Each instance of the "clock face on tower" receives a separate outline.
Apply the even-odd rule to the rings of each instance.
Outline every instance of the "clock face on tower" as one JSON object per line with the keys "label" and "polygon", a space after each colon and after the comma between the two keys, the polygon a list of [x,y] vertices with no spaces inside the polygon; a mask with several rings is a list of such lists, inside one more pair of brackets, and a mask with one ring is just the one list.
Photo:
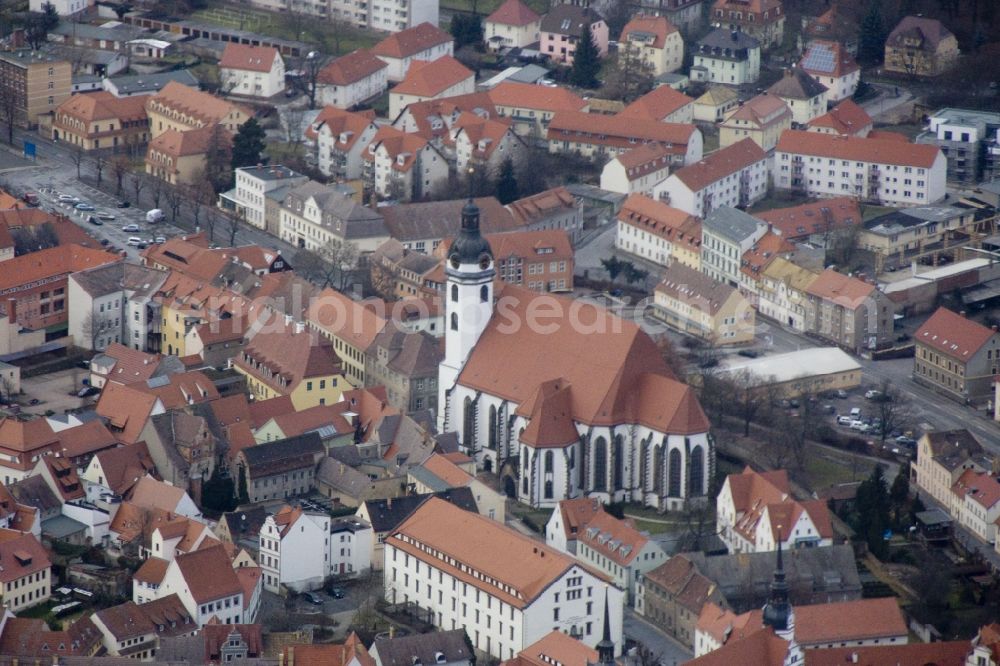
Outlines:
{"label": "clock face on tower", "polygon": [[489,269],[491,263],[491,259],[489,255],[483,254],[480,258],[479,263],[480,269],[485,270]]}
{"label": "clock face on tower", "polygon": [[458,256],[457,254],[453,254],[450,258],[450,262],[452,267],[456,269],[458,269],[460,265],[460,261]]}

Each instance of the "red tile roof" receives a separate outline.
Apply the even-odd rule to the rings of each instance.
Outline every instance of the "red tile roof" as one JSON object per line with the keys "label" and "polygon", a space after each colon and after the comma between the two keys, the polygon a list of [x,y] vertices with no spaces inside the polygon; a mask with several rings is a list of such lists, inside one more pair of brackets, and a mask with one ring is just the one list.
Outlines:
{"label": "red tile roof", "polygon": [[803,666],[842,666],[849,664],[860,666],[883,666],[891,664],[893,666],[964,666],[971,649],[969,641],[938,641],[930,643],[915,643],[896,645],[859,646],[803,651]]}
{"label": "red tile roof", "polygon": [[823,115],[812,119],[808,124],[810,128],[828,128],[841,135],[848,136],[856,136],[864,132],[866,128],[870,130],[873,124],[873,120],[868,113],[851,99],[847,99],[841,102],[827,113]]}
{"label": "red tile roof", "polygon": [[967,361],[992,339],[996,338],[997,332],[941,306],[917,331],[914,337],[917,344],[925,345],[952,358]]}
{"label": "red tile roof", "polygon": [[499,106],[555,112],[562,111],[578,111],[587,107],[587,102],[567,89],[560,87],[552,87],[508,81],[504,81],[490,90],[488,94],[495,105]]}
{"label": "red tile roof", "polygon": [[[667,36],[679,30],[664,17],[648,16],[639,15],[634,17],[626,24],[621,33],[620,42],[624,42],[628,40],[628,36],[633,32],[645,33],[653,36],[655,40],[649,45],[660,50],[664,47]],[[670,86],[660,86],[666,88]]]}
{"label": "red tile roof", "polygon": [[347,130],[351,135],[346,143],[342,144],[337,140],[338,147],[349,148],[360,136],[366,129],[374,124],[375,114],[374,110],[351,112],[333,106],[327,105],[322,108],[305,132],[306,137],[312,140],[316,139],[321,128],[326,125],[334,138]]}
{"label": "red tile roof", "polygon": [[496,10],[485,19],[485,23],[494,23],[519,27],[528,25],[534,22],[540,21],[541,17],[529,7],[521,0],[505,0]]}
{"label": "red tile roof", "polygon": [[367,78],[387,67],[386,63],[377,57],[370,51],[366,49],[358,49],[329,63],[320,70],[316,78],[319,84],[347,86]]}
{"label": "red tile roof", "polygon": [[724,121],[723,126],[743,127],[734,122],[738,120],[747,121],[753,125],[762,128],[783,123],[786,119],[790,120],[792,113],[787,104],[779,97],[765,93],[762,93],[744,103]]}
{"label": "red tile roof", "polygon": [[598,663],[598,652],[579,640],[560,631],[553,630],[534,643],[521,650],[514,659],[502,662],[500,666],[551,666],[555,665],[566,666],[585,666]]}
{"label": "red tile roof", "polygon": [[[853,57],[839,42],[820,40],[813,40],[800,61],[798,68],[814,76],[830,76],[838,78],[861,69]],[[816,67],[810,57],[814,51],[824,53],[823,70]],[[828,67],[824,57],[826,53],[832,54],[833,58]]]}
{"label": "red tile roof", "polygon": [[964,498],[970,497],[977,503],[988,511],[1000,501],[1000,482],[987,472],[981,472],[971,469],[966,469],[952,487],[952,492]]}
{"label": "red tile roof", "polygon": [[839,197],[788,208],[774,209],[753,214],[755,217],[768,223],[772,229],[785,238],[792,239],[804,237],[814,233],[823,234],[850,226],[861,222],[861,214],[857,201],[849,197]]}
{"label": "red tile roof", "polygon": [[697,217],[641,194],[632,194],[625,201],[617,217],[619,221],[695,251],[700,247],[702,234],[701,221]]}
{"label": "red tile roof", "polygon": [[888,597],[794,607],[795,623],[795,640],[801,644],[824,644],[844,641],[870,640],[901,636],[905,641],[908,634],[907,626],[895,597]]}
{"label": "red tile roof", "polygon": [[694,125],[683,123],[666,123],[651,119],[622,116],[606,116],[573,111],[560,111],[555,114],[549,124],[547,138],[549,142],[565,140],[573,142],[608,146],[629,149],[639,142],[658,142],[673,150],[674,154],[685,155],[687,146],[698,129]]}
{"label": "red tile roof", "polygon": [[362,304],[331,288],[328,288],[310,302],[306,320],[314,327],[343,340],[355,348],[363,351],[367,349],[386,325],[386,320]]}
{"label": "red tile roof", "polygon": [[200,550],[180,555],[174,560],[195,601],[200,604],[224,597],[241,594],[243,589],[225,549],[220,546]]}
{"label": "red tile roof", "polygon": [[936,50],[941,41],[954,36],[939,20],[920,16],[905,16],[891,32],[886,41],[886,45],[904,45],[904,40],[916,37],[924,41],[929,50]]}
{"label": "red tile roof", "polygon": [[220,97],[213,95],[185,85],[176,81],[170,81],[157,94],[148,97],[146,101],[148,111],[151,106],[159,106],[177,111],[183,115],[193,116],[201,126],[219,123],[228,116],[236,112],[241,112],[248,117],[253,115],[244,108]]}
{"label": "red tile roof", "polygon": [[28,283],[56,277],[122,260],[121,256],[102,250],[93,249],[74,244],[68,244],[41,250],[0,262],[0,291],[22,286]]}
{"label": "red tile roof", "polygon": [[169,129],[158,135],[149,142],[148,154],[159,153],[176,158],[205,154],[215,137],[215,126],[207,126],[203,128],[180,131]]}
{"label": "red tile roof", "polygon": [[664,85],[657,88],[634,101],[618,114],[619,117],[627,117],[646,118],[664,122],[668,116],[689,105],[693,105],[694,99],[668,86]]}
{"label": "red tile roof", "polygon": [[412,62],[404,78],[391,92],[395,94],[423,97],[432,97],[441,94],[450,88],[474,77],[474,73],[452,56],[446,55],[431,62],[418,60]]}
{"label": "red tile roof", "polygon": [[768,231],[748,250],[743,255],[741,261],[741,272],[754,280],[758,280],[760,275],[777,257],[791,252],[795,249],[793,245],[781,235]]}
{"label": "red tile roof", "polygon": [[784,130],[776,146],[776,152],[823,157],[843,160],[926,168],[930,168],[941,154],[940,149],[935,145],[904,143],[880,139],[849,137],[796,130]]}
{"label": "red tile roof", "polygon": [[[119,120],[127,122],[144,121],[147,117],[145,107],[145,97],[140,95],[121,97],[117,97],[106,90],[81,94],[76,94],[68,98],[56,109],[55,124],[64,126],[61,116],[68,115],[77,120],[88,123],[105,120]],[[78,132],[78,127],[73,129]]]}
{"label": "red tile roof", "polygon": [[233,366],[252,376],[283,394],[291,393],[301,382],[314,377],[326,377],[342,374],[341,362],[329,340],[310,330],[297,331],[294,324],[257,333],[246,345],[242,355],[233,358]]}
{"label": "red tile roof", "polygon": [[619,155],[615,158],[625,168],[627,177],[630,181],[639,179],[648,174],[669,167],[671,150],[660,144],[654,143],[648,143],[637,147]]}
{"label": "red tile roof", "polygon": [[577,499],[561,500],[558,504],[558,510],[560,511],[565,535],[568,542],[576,539],[593,516],[602,509],[599,501],[594,498],[582,497]]}
{"label": "red tile roof", "polygon": [[[427,140],[420,136],[403,132],[389,125],[383,125],[378,131],[365,151],[363,156],[366,161],[374,161],[379,148],[384,149],[387,156],[391,161],[391,168],[396,171],[407,172],[417,163],[417,154],[429,145]],[[402,163],[396,158],[403,157]]]}
{"label": "red tile roof", "polygon": [[452,41],[452,36],[446,32],[429,23],[425,22],[414,27],[391,34],[373,47],[372,51],[375,55],[396,58],[407,58],[418,54],[437,45],[444,44]]}
{"label": "red tile roof", "polygon": [[335,644],[309,645],[305,644],[291,645],[284,647],[281,655],[285,664],[295,664],[295,666],[348,666],[356,659],[361,666],[375,666],[375,662],[356,634],[352,631],[343,644]]}
{"label": "red tile roof", "polygon": [[808,294],[827,300],[833,301],[839,305],[852,310],[862,306],[864,302],[876,289],[875,285],[850,276],[844,275],[832,269],[828,269],[822,272],[817,279],[812,282],[806,290]]}
{"label": "red tile roof", "polygon": [[147,584],[158,585],[162,582],[169,565],[169,561],[155,556],[149,556],[143,563],[137,571],[132,576],[133,579]]}
{"label": "red tile roof", "polygon": [[738,142],[709,154],[700,161],[680,169],[672,174],[689,188],[693,192],[699,192],[712,184],[753,164],[766,160],[767,155],[761,147],[749,137]]}
{"label": "red tile roof", "polygon": [[0,583],[8,584],[27,576],[49,569],[51,565],[48,554],[43,546],[33,534],[24,534],[16,530],[0,529],[0,578]]}
{"label": "red tile roof", "polygon": [[583,543],[602,556],[620,566],[627,567],[632,563],[640,552],[650,540],[633,527],[631,521],[618,519],[601,509],[588,522],[579,536],[579,542]]}
{"label": "red tile roof", "polygon": [[267,73],[271,71],[275,60],[280,57],[276,48],[263,46],[254,46],[229,42],[226,46],[218,65],[221,68]]}
{"label": "red tile roof", "polygon": [[39,449],[58,445],[58,438],[45,418],[40,418],[24,421],[16,418],[6,417],[0,420],[0,448],[15,452],[35,452]]}

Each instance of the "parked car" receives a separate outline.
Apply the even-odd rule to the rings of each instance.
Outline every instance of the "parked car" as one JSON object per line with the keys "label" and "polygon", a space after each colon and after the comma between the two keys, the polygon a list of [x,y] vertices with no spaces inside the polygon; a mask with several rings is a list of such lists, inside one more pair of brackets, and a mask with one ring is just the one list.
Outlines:
{"label": "parked car", "polygon": [[117,204],[117,208],[121,209],[125,209],[130,208],[130,202],[126,201],[121,201]]}
{"label": "parked car", "polygon": [[162,244],[166,242],[166,238],[163,236],[156,236],[153,240],[152,242],[156,244]]}
{"label": "parked car", "polygon": [[863,433],[867,433],[870,428],[869,425],[860,420],[855,420],[851,422],[849,427],[853,430],[857,430]]}
{"label": "parked car", "polygon": [[115,215],[106,211],[102,211],[97,214],[98,219],[109,221],[113,221],[117,218]]}
{"label": "parked car", "polygon": [[97,217],[93,215],[87,217],[88,224],[89,223],[96,226],[102,226],[103,222]]}
{"label": "parked car", "polygon": [[127,232],[138,232],[141,230],[138,224],[132,223],[122,227],[122,231]]}
{"label": "parked car", "polygon": [[822,407],[822,410],[824,413],[833,414],[837,411],[834,405],[830,404],[827,404]]}
{"label": "parked car", "polygon": [[845,399],[849,396],[848,395],[847,391],[843,389],[840,389],[835,392],[838,399]]}
{"label": "parked car", "polygon": [[873,400],[878,398],[882,396],[882,392],[875,389],[871,389],[865,392],[865,398],[869,400]]}
{"label": "parked car", "polygon": [[79,198],[71,195],[65,194],[60,194],[57,199],[58,202],[63,203],[71,203],[75,204],[80,202]]}
{"label": "parked car", "polygon": [[901,435],[895,438],[896,443],[903,446],[911,447],[915,447],[916,443],[917,443],[915,439],[908,437],[904,435]]}
{"label": "parked car", "polygon": [[837,417],[837,421],[838,425],[846,426],[850,426],[854,420],[850,416],[842,415]]}
{"label": "parked car", "polygon": [[164,217],[164,212],[160,209],[151,209],[146,214],[146,222],[150,224],[155,224],[163,221],[165,216]]}
{"label": "parked car", "polygon": [[856,419],[860,419],[861,415],[861,409],[858,407],[853,407],[850,411],[849,413],[852,418]]}
{"label": "parked car", "polygon": [[92,204],[85,202],[80,202],[75,205],[75,209],[81,211],[92,211],[96,210]]}
{"label": "parked car", "polygon": [[330,595],[335,599],[343,599],[346,594],[343,588],[337,587],[332,587],[330,590]]}
{"label": "parked car", "polygon": [[128,237],[127,244],[130,246],[138,246],[143,243],[142,239],[136,236]]}
{"label": "parked car", "polygon": [[759,356],[759,352],[755,350],[751,349],[744,349],[737,351],[738,355],[743,356],[749,358],[756,358]]}
{"label": "parked car", "polygon": [[92,386],[88,386],[81,389],[75,394],[81,398],[88,397],[96,394],[100,392],[100,390]]}
{"label": "parked car", "polygon": [[137,250],[144,250],[148,248],[148,244],[145,242],[141,242],[136,245]]}
{"label": "parked car", "polygon": [[316,605],[322,605],[323,601],[320,596],[312,592],[304,592],[303,597],[310,603]]}

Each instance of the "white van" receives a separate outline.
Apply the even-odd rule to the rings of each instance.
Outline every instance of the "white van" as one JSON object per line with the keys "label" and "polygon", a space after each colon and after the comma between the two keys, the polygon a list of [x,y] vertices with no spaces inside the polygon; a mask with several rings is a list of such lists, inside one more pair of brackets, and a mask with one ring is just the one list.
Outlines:
{"label": "white van", "polygon": [[164,212],[160,209],[152,209],[147,212],[146,217],[146,222],[150,224],[155,224],[163,221],[164,217]]}
{"label": "white van", "polygon": [[136,246],[140,245],[143,241],[140,237],[133,236],[128,238],[127,243],[130,246]]}

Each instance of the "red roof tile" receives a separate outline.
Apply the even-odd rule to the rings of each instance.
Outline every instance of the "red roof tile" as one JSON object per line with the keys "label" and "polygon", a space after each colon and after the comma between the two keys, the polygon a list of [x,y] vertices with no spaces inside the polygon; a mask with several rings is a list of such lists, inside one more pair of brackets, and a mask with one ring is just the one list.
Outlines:
{"label": "red roof tile", "polygon": [[414,27],[400,31],[390,35],[374,46],[371,50],[375,55],[396,58],[407,58],[438,45],[447,43],[452,41],[452,36],[446,32],[429,23],[425,22]]}
{"label": "red roof tile", "polygon": [[218,65],[221,68],[267,73],[271,71],[275,60],[280,57],[276,48],[263,46],[254,46],[229,42],[226,46]]}
{"label": "red roof tile", "polygon": [[875,285],[850,276],[844,275],[832,269],[828,269],[822,272],[817,279],[812,282],[806,290],[808,294],[827,300],[831,300],[848,309],[855,309],[863,305],[865,300],[876,290]]}
{"label": "red roof tile", "polygon": [[493,23],[519,27],[528,25],[534,22],[539,21],[541,17],[529,7],[521,0],[506,0],[497,9],[485,19],[485,23]]}
{"label": "red roof tile", "polygon": [[508,81],[504,81],[490,90],[488,94],[495,105],[500,106],[556,112],[561,111],[578,111],[587,107],[587,102],[567,89],[560,87],[552,87]]}
{"label": "red roof tile", "polygon": [[390,91],[394,94],[409,95],[421,97],[434,97],[470,78],[474,78],[474,73],[452,56],[447,55],[430,62],[426,61],[413,61],[403,80]]}
{"label": "red roof tile", "polygon": [[688,187],[692,192],[699,192],[714,183],[751,165],[765,160],[767,156],[763,149],[749,137],[708,155],[697,163],[679,169],[673,175]]}
{"label": "red roof tile", "polygon": [[917,331],[914,337],[917,344],[925,345],[952,358],[967,361],[998,334],[993,330],[941,306]]}
{"label": "red roof tile", "polygon": [[938,641],[930,643],[915,643],[895,645],[860,646],[803,651],[804,666],[842,666],[849,664],[860,666],[883,666],[891,664],[893,666],[964,666],[971,649],[969,641]]}
{"label": "red roof tile", "polygon": [[935,145],[904,143],[880,139],[848,137],[795,130],[784,130],[777,144],[775,152],[823,157],[843,160],[928,168],[932,167],[935,161],[941,154],[940,149]]}
{"label": "red roof tile", "polygon": [[358,49],[329,63],[320,70],[316,80],[320,84],[347,86],[369,77],[387,67],[386,63],[378,58],[370,51],[366,49]]}
{"label": "red roof tile", "polygon": [[668,86],[664,85],[659,87],[637,99],[617,115],[621,117],[634,117],[665,121],[668,116],[689,105],[693,105],[694,99]]}
{"label": "red roof tile", "polygon": [[[628,40],[628,36],[633,32],[645,33],[654,36],[654,41],[649,45],[660,50],[664,47],[667,36],[679,30],[664,17],[648,16],[639,15],[634,17],[626,24],[621,33],[620,42],[624,42]],[[662,87],[669,88],[669,86],[660,86]]]}
{"label": "red roof tile", "polygon": [[828,128],[841,135],[848,136],[856,136],[863,132],[866,128],[870,130],[873,124],[873,120],[868,113],[851,99],[847,99],[841,102],[827,113],[823,115],[812,119],[808,124],[810,128]]}
{"label": "red roof tile", "polygon": [[755,217],[766,222],[783,237],[790,239],[800,238],[814,233],[823,234],[850,226],[861,221],[861,214],[857,201],[849,197],[839,197],[788,208],[774,209],[753,214]]}

